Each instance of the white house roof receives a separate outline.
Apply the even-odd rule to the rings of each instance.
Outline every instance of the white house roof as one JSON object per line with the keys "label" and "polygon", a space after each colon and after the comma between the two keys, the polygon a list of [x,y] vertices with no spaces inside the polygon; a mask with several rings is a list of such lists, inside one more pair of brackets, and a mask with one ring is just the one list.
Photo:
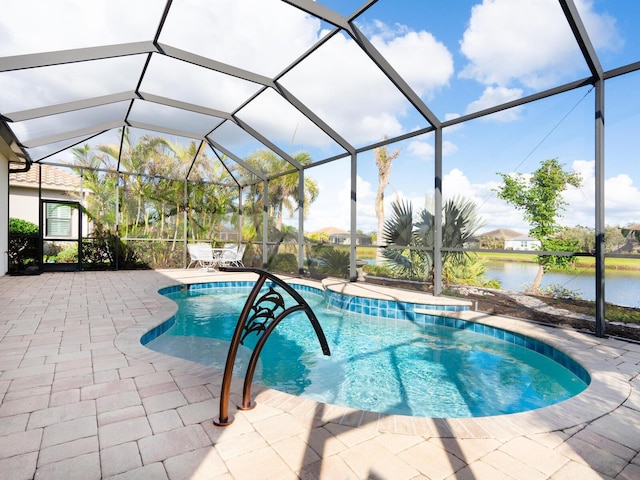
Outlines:
{"label": "white house roof", "polygon": [[508,239],[506,240],[509,241],[518,241],[522,242],[523,241],[527,241],[532,242],[530,241],[540,242],[540,240],[526,235],[520,235],[520,236]]}

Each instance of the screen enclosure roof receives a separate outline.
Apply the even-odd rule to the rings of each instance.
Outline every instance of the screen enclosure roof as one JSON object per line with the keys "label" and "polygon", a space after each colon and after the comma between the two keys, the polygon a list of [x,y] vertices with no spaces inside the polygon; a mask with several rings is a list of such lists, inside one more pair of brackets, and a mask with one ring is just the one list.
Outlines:
{"label": "screen enclosure roof", "polygon": [[[236,183],[249,183],[346,157],[388,143],[450,126],[638,69],[637,58],[615,56],[608,51],[606,12],[594,19],[594,11],[608,3],[573,0],[443,2],[432,0],[315,0],[115,0],[69,1],[6,0],[0,22],[0,132],[14,169],[33,162],[66,164],[74,162],[73,147],[113,145],[122,151],[130,140],[148,135],[165,137],[180,148],[180,162],[160,173],[181,180],[188,178],[201,161],[221,163]],[[512,56],[508,45],[535,41],[526,25],[541,17],[545,29],[537,34],[556,36],[565,51],[551,63],[544,51],[523,60]],[[267,150],[283,161],[279,172],[266,171],[245,159],[257,150]],[[499,8],[508,9],[503,13],[514,29],[482,29],[483,15]],[[523,85],[514,95],[488,97],[482,93],[509,84],[517,75]],[[633,1],[626,1],[629,23],[640,20]],[[125,167],[117,152],[108,168],[123,172]],[[296,152],[311,152],[310,162],[301,163]],[[626,51],[640,51],[640,45],[626,45]]]}

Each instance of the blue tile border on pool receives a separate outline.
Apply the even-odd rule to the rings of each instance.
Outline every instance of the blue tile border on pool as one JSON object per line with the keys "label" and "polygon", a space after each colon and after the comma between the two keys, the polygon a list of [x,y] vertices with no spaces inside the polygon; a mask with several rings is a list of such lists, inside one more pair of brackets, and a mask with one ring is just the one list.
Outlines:
{"label": "blue tile border on pool", "polygon": [[[570,371],[587,384],[591,381],[590,375],[580,364],[564,353],[545,343],[524,335],[476,322],[417,312],[415,310],[469,311],[469,306],[419,304],[392,300],[363,297],[357,297],[329,290],[324,290],[307,285],[291,283],[290,285],[297,291],[313,293],[324,297],[328,304],[336,308],[360,314],[391,319],[408,320],[414,322],[471,331],[498,339],[534,351],[555,361]],[[237,289],[248,290],[256,283],[252,281],[219,281],[215,282],[177,285],[163,288],[157,292],[163,295],[167,295],[184,291],[191,291],[211,289]],[[175,321],[175,316],[143,335],[140,341],[145,344],[156,338],[170,328]],[[270,281],[267,286],[272,285]]]}
{"label": "blue tile border on pool", "polygon": [[161,335],[174,325],[175,321],[175,316],[172,317],[158,325],[144,334],[140,339],[140,344],[145,345]]}
{"label": "blue tile border on pool", "polygon": [[469,330],[482,335],[490,336],[495,338],[536,352],[553,360],[566,368],[587,384],[592,380],[589,374],[581,365],[566,354],[559,350],[543,342],[519,333],[505,330],[495,327],[472,321],[421,313],[416,314],[416,322],[437,326],[441,326],[455,328],[461,330]]}

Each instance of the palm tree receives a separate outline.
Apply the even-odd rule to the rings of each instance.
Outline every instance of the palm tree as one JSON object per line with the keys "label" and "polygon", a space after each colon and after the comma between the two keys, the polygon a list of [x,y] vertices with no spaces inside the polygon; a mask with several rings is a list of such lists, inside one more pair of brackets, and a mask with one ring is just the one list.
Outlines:
{"label": "palm tree", "polygon": [[[101,145],[97,147],[98,151],[120,160],[120,171],[127,172],[132,175],[121,175],[124,195],[121,204],[121,223],[124,228],[124,237],[130,233],[136,235],[149,233],[149,225],[151,209],[146,207],[146,200],[150,198],[154,187],[148,179],[153,177],[154,163],[163,164],[163,158],[171,149],[164,138],[146,135],[134,141],[128,128],[124,131],[122,152],[119,144]],[[138,231],[142,226],[143,232]]]}
{"label": "palm tree", "polygon": [[[269,180],[268,193],[268,206],[269,216],[275,219],[275,229],[281,232],[284,211],[287,210],[291,216],[295,209],[300,207],[299,176],[297,171],[285,175],[281,175]],[[269,150],[258,150],[246,159],[246,162],[270,177],[293,168],[288,162]],[[305,177],[304,182],[303,202],[306,213],[310,204],[315,201],[319,193],[318,183],[310,177]],[[253,185],[249,192],[248,205],[257,204],[263,200],[263,186],[261,182]],[[292,158],[302,166],[312,164],[312,157],[307,152],[298,152]]]}
{"label": "palm tree", "polygon": [[209,158],[202,152],[198,152],[196,143],[191,141],[188,147],[166,141],[175,157],[172,161],[174,170],[180,170],[180,175],[169,176],[175,178],[184,177],[193,159],[197,158],[189,176],[188,192],[186,202],[184,200],[184,186],[182,182],[171,181],[165,193],[170,210],[167,214],[176,217],[175,231],[176,235],[179,227],[179,214],[187,210],[189,217],[188,221],[190,226],[188,234],[194,239],[202,235],[209,240],[213,239],[224,221],[227,214],[236,210],[234,204],[237,199],[237,189],[221,185],[230,176],[218,160]]}
{"label": "palm tree", "polygon": [[[401,149],[398,149],[389,155],[387,151],[387,146],[383,146],[374,149],[375,160],[378,170],[378,185],[375,203],[375,211],[377,219],[377,241],[378,247],[383,246],[382,242],[384,229],[384,191],[389,183],[392,167],[392,161],[399,156]],[[376,252],[376,264],[381,264],[384,257],[379,247]],[[384,135],[383,141],[388,138]]]}
{"label": "palm tree", "polygon": [[[292,216],[295,209],[300,207],[299,172],[295,171],[291,173],[274,177],[269,182],[268,188],[267,209],[270,219],[275,219],[273,229],[269,228],[266,231],[279,236],[283,229],[283,218],[285,209]],[[293,169],[290,164],[269,150],[258,150],[246,159],[248,163],[271,178],[278,173]],[[262,182],[251,184],[246,195],[245,208],[250,213],[257,235],[262,231],[260,212],[265,201],[264,196],[264,187]],[[319,196],[319,188],[317,182],[312,178],[305,175],[302,195],[304,208],[303,215],[307,214],[310,204]],[[312,159],[307,152],[298,152],[292,158],[302,165],[308,165],[312,163]]]}
{"label": "palm tree", "polygon": [[83,186],[92,193],[84,199],[84,210],[92,221],[109,230],[115,227],[116,219],[116,213],[115,190],[117,182],[117,176],[115,172],[111,173],[104,172],[108,167],[108,163],[104,156],[96,155],[87,143],[83,146],[72,148],[72,154],[74,158],[72,170],[82,176]]}
{"label": "palm tree", "polygon": [[[82,167],[84,182],[93,193],[88,199],[86,205],[87,214],[109,232],[115,230],[116,206],[115,188],[119,183],[123,192],[119,207],[121,231],[122,236],[173,238],[171,252],[175,251],[184,228],[182,218],[186,208],[191,216],[188,220],[192,226],[189,234],[195,238],[196,234],[212,239],[227,215],[235,211],[234,202],[238,197],[238,188],[223,186],[230,174],[219,161],[212,161],[201,154],[191,171],[186,198],[184,180],[170,180],[183,178],[198,153],[196,143],[192,142],[186,147],[163,138],[146,135],[136,140],[131,137],[127,128],[124,133],[122,153],[118,144],[99,145],[93,149],[87,145],[73,149],[75,164]],[[167,252],[156,243],[145,247],[158,260],[167,259]],[[126,173],[118,174],[112,165],[120,158],[120,169]],[[110,169],[115,171],[104,173]]]}
{"label": "palm tree", "polygon": [[[435,216],[432,209],[424,208],[414,216],[412,203],[405,201],[392,202],[392,214],[390,219],[385,222],[383,236],[388,248],[382,252],[391,270],[403,277],[416,280],[433,281],[433,275],[435,239]],[[462,248],[473,236],[481,226],[476,204],[461,197],[456,197],[445,202],[443,207],[442,242],[444,248]],[[467,253],[458,251],[450,252],[444,251],[443,256],[443,270],[450,265],[460,265],[469,258]]]}

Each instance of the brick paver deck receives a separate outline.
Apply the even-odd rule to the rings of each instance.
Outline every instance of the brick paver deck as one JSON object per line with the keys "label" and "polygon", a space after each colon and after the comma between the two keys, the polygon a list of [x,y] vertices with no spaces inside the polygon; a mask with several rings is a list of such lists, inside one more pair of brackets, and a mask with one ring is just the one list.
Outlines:
{"label": "brick paver deck", "polygon": [[[429,419],[375,414],[319,403],[267,389],[257,392],[257,409],[238,412],[231,408],[236,420],[230,427],[215,427],[211,421],[218,413],[221,372],[148,350],[139,343],[140,336],[175,313],[175,303],[157,294],[159,288],[178,283],[208,281],[231,274],[175,270],[169,271],[57,273],[20,277],[0,276],[0,479],[214,479],[410,479],[414,478],[441,479],[640,479],[640,345],[614,339],[601,339],[569,330],[548,328],[511,319],[490,317],[473,312],[460,314],[543,339],[574,357],[590,372],[593,380],[586,392],[558,405],[520,414],[470,419]],[[240,383],[234,382],[233,394],[238,401]],[[356,284],[344,284],[346,290],[361,288]]]}

